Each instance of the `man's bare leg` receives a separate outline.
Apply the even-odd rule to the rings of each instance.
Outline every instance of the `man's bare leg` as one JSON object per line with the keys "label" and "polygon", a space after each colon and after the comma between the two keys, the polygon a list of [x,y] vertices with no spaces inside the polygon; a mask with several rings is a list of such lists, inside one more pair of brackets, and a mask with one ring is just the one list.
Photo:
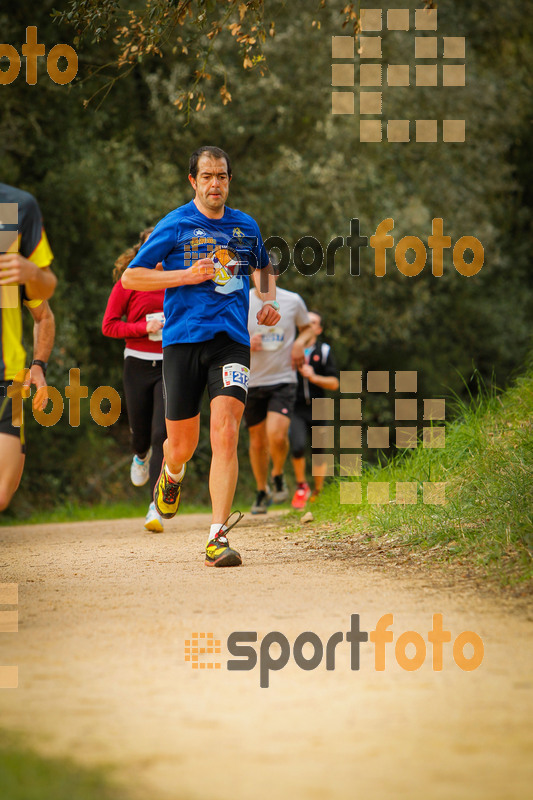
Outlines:
{"label": "man's bare leg", "polygon": [[301,457],[299,458],[293,458],[292,461],[294,471],[295,479],[298,484],[306,482],[305,473],[305,457]]}
{"label": "man's bare leg", "polygon": [[267,487],[268,473],[269,453],[266,424],[266,420],[264,420],[256,425],[249,427],[250,442],[249,449],[250,460],[258,491],[266,491]]}
{"label": "man's bare leg", "polygon": [[21,451],[21,443],[19,438],[15,435],[0,433],[0,511],[5,510],[9,505],[15,492],[17,491],[23,472],[25,460],[25,456]]}
{"label": "man's bare leg", "polygon": [[272,460],[272,475],[282,475],[289,450],[289,440],[288,433],[290,425],[290,419],[286,416],[277,412],[269,411],[267,415],[266,424],[266,431],[271,460]]}
{"label": "man's bare leg", "polygon": [[219,395],[211,400],[211,425],[210,429],[212,456],[209,484],[212,506],[212,523],[224,523],[230,513],[236,487],[238,474],[238,462],[237,449],[239,434],[239,428],[245,405],[237,398]]}
{"label": "man's bare leg", "polygon": [[313,467],[314,491],[315,495],[316,494],[320,493],[323,487],[325,478],[327,471],[327,463],[325,457],[321,463],[320,460],[320,454],[316,454],[315,457]]}
{"label": "man's bare leg", "polygon": [[180,473],[184,464],[186,464],[192,457],[198,444],[200,425],[200,415],[183,420],[172,420],[166,419],[167,437],[163,445],[164,456],[167,468],[170,472],[176,475]]}
{"label": "man's bare leg", "polygon": [[314,478],[314,490],[317,494],[322,490],[325,476],[323,475],[315,475]]}

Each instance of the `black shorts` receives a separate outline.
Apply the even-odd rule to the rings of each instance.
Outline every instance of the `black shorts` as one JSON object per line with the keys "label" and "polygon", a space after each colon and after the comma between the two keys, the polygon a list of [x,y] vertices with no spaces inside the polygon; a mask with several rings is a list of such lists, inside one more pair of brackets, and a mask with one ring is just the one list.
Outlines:
{"label": "black shorts", "polygon": [[14,426],[12,416],[13,412],[12,407],[12,398],[7,396],[7,390],[11,385],[13,381],[0,381],[0,433],[2,433],[18,437],[21,443],[21,452],[26,453],[24,422],[24,408],[22,411],[22,421],[20,427]]}
{"label": "black shorts", "polygon": [[180,420],[192,418],[199,414],[203,392],[207,386],[210,401],[217,396],[229,396],[237,398],[245,405],[248,387],[250,359],[250,347],[234,341],[225,333],[219,333],[212,339],[204,342],[172,344],[163,348],[163,388],[166,418],[170,420]]}
{"label": "black shorts", "polygon": [[260,423],[265,420],[268,412],[271,411],[285,415],[290,419],[293,412],[297,390],[297,383],[292,384],[282,383],[277,385],[250,388],[244,416],[247,427],[251,427]]}

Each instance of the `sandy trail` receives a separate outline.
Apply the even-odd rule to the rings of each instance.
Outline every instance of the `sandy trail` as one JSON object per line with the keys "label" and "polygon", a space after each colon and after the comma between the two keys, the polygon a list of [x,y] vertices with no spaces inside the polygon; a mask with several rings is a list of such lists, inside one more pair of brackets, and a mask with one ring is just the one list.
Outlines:
{"label": "sandy trail", "polygon": [[[0,582],[19,583],[19,633],[2,634],[0,664],[19,666],[19,689],[0,691],[1,728],[23,730],[29,743],[44,754],[67,755],[84,764],[111,764],[132,797],[168,800],[265,800],[273,797],[294,800],[356,798],[507,800],[532,796],[533,624],[522,609],[507,607],[426,574],[404,575],[387,565],[370,565],[363,559],[337,559],[307,546],[303,536],[285,534],[273,515],[266,520],[246,517],[230,539],[245,558],[244,568],[212,571],[202,566],[207,516],[194,515],[175,518],[162,536],[145,535],[138,520],[1,528]],[[372,632],[382,614],[394,613],[394,643],[386,645],[386,671],[374,671],[374,645],[362,643],[360,671],[350,670],[350,646],[344,641],[337,648],[336,670],[326,671],[324,662],[313,671],[303,671],[291,660],[283,670],[271,673],[269,689],[259,687],[259,669],[228,672],[226,641],[232,631],[282,632],[291,644],[302,631],[315,631],[324,643],[335,631],[348,631],[353,613],[360,613],[361,629]],[[433,671],[429,644],[425,663],[415,672],[404,671],[395,660],[395,641],[404,630],[418,631],[426,641],[434,613],[441,613],[453,639],[464,630],[476,631],[485,643],[484,661],[477,671],[465,672],[455,665],[450,645],[445,645],[443,671]],[[213,632],[222,644],[221,669],[194,669],[184,659],[184,644],[193,632]]]}

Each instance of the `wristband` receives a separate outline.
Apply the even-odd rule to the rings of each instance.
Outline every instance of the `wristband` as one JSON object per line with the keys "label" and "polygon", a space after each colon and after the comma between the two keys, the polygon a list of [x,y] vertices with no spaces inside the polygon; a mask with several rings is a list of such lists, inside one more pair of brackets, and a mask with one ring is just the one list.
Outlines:
{"label": "wristband", "polygon": [[272,306],[273,309],[277,312],[279,312],[280,307],[279,303],[275,300],[267,300],[263,302],[263,307],[268,304]]}
{"label": "wristband", "polygon": [[48,363],[38,359],[35,359],[31,362],[30,367],[36,365],[40,366],[43,372],[44,377],[46,377],[46,375]]}

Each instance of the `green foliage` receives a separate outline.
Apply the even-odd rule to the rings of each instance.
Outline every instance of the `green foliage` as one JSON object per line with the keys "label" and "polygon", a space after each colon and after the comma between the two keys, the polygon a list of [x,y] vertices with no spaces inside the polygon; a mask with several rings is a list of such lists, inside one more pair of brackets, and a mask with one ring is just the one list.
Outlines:
{"label": "green foliage", "polygon": [[[370,538],[383,536],[434,551],[447,557],[468,557],[488,567],[495,563],[505,579],[530,579],[533,575],[533,490],[531,479],[533,472],[533,372],[529,371],[502,395],[493,392],[472,396],[468,404],[458,400],[458,418],[446,427],[445,449],[418,448],[410,453],[400,454],[383,466],[366,469],[362,480],[364,502],[359,506],[339,506],[339,486],[331,483],[313,512],[317,519],[339,524],[344,533],[359,532]],[[389,482],[393,488],[397,482],[416,482],[418,489],[418,503],[413,505],[396,505],[394,487],[388,505],[370,505],[366,500],[366,484],[377,481]],[[423,504],[423,485],[426,481],[446,483],[446,501],[444,505]]]}
{"label": "green foliage", "polygon": [[45,758],[24,747],[15,737],[0,734],[0,784],[2,788],[2,795],[5,800],[68,800],[126,800],[126,795],[122,790],[111,784],[103,771],[83,768],[66,759]]}
{"label": "green foliage", "polygon": [[[152,0],[130,3],[127,9],[115,0],[70,0],[65,10],[54,11],[53,17],[59,22],[69,24],[77,33],[75,44],[85,43],[90,35],[94,44],[106,40],[112,44],[110,64],[89,69],[89,75],[103,79],[104,84],[93,96],[92,100],[103,90],[104,97],[117,80],[128,76],[135,67],[154,57],[167,58],[178,53],[188,65],[188,78],[175,103],[188,114],[206,107],[204,84],[213,78],[208,69],[214,61],[223,71],[226,54],[238,53],[243,69],[251,69],[258,66],[262,75],[265,61],[261,48],[268,34],[263,20],[264,0],[224,0],[171,0]],[[225,76],[217,82],[217,90],[224,105],[231,101]],[[274,35],[274,27],[271,23],[268,33]],[[220,39],[225,40],[225,47],[219,47]],[[109,67],[119,74],[114,76]]]}

